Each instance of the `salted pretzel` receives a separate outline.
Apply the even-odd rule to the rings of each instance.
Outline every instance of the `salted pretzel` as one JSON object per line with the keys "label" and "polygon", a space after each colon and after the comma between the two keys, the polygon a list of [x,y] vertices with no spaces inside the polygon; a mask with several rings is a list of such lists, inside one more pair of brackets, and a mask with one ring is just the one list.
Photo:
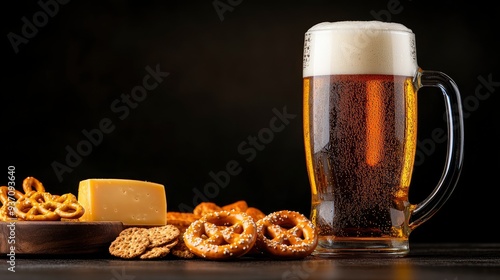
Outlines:
{"label": "salted pretzel", "polygon": [[45,192],[45,189],[42,183],[37,179],[33,177],[28,177],[23,180],[23,189],[25,194],[27,194],[33,191],[40,192]]}
{"label": "salted pretzel", "polygon": [[280,258],[288,258],[292,259],[303,258],[311,254],[317,245],[318,239],[315,227],[312,222],[303,215],[294,211],[283,210],[281,211],[273,212],[257,222],[257,241],[256,245],[259,249],[273,257]]}
{"label": "salted pretzel", "polygon": [[242,200],[240,200],[233,203],[227,205],[221,206],[222,210],[241,212],[246,212],[247,208],[248,210],[248,205],[246,201]]}
{"label": "salted pretzel", "polygon": [[184,242],[190,251],[199,257],[212,260],[223,260],[236,258],[248,253],[256,241],[256,225],[252,218],[245,213],[221,210],[223,211],[211,212],[206,214],[199,219],[193,222],[187,229],[183,236]]}
{"label": "salted pretzel", "polygon": [[218,206],[218,205],[212,202],[201,202],[194,208],[193,213],[196,216],[202,216],[208,213],[213,212],[225,210],[228,211],[242,212],[248,214],[253,218],[255,222],[266,216],[262,211],[257,208],[253,207],[249,207],[245,200],[240,200],[233,203],[222,206]]}
{"label": "salted pretzel", "polygon": [[265,217],[267,215],[262,212],[262,211],[257,208],[253,207],[248,207],[245,212],[247,214],[251,216],[254,220],[256,222],[261,219]]}
{"label": "salted pretzel", "polygon": [[82,216],[84,212],[83,207],[78,202],[76,197],[70,193],[59,196],[57,195],[52,195],[47,192],[38,192],[32,191],[19,199],[16,203],[15,212],[18,217],[23,220],[38,221],[51,221],[60,220],[61,218],[70,219],[76,219]]}
{"label": "salted pretzel", "polygon": [[208,213],[220,211],[223,209],[216,204],[212,202],[200,202],[193,210],[193,214],[197,215],[202,216]]}
{"label": "salted pretzel", "polygon": [[183,227],[187,227],[193,222],[197,220],[202,217],[200,215],[196,215],[192,213],[184,212],[174,212],[170,211],[166,213],[166,218],[167,224],[171,224],[177,226]]}
{"label": "salted pretzel", "polygon": [[24,195],[20,191],[14,190],[13,200],[9,198],[9,189],[7,186],[3,186],[1,187],[0,188],[0,204],[1,202],[0,211],[0,221],[6,221],[10,219],[14,219],[15,217],[13,211],[15,209],[9,210],[9,204],[11,204],[12,208],[14,207],[14,203]]}

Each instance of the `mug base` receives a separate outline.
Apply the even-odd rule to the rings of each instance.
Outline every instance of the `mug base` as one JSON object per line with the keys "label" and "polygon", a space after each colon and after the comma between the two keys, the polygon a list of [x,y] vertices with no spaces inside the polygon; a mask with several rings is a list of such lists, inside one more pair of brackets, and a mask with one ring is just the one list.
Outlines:
{"label": "mug base", "polygon": [[343,238],[328,236],[322,236],[319,240],[316,248],[312,255],[315,256],[328,258],[337,257],[403,257],[409,254],[409,243],[407,239],[393,238]]}

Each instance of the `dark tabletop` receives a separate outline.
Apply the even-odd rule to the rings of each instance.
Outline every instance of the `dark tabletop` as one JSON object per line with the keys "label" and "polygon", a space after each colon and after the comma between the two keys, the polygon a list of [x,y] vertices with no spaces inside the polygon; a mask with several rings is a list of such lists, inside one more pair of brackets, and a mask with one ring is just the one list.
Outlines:
{"label": "dark tabletop", "polygon": [[98,279],[113,280],[172,279],[330,279],[396,279],[401,280],[418,279],[431,280],[500,279],[500,243],[498,244],[411,244],[411,254],[402,258],[343,258],[323,259],[311,256],[302,260],[288,261],[248,258],[243,257],[233,261],[210,261],[198,259],[184,260],[169,258],[148,261],[134,260],[125,260],[103,257],[89,257],[84,259],[71,257],[64,258],[60,257],[33,258],[16,256],[14,272],[8,270],[10,266],[8,256],[2,256],[0,279],[48,279],[94,280]]}

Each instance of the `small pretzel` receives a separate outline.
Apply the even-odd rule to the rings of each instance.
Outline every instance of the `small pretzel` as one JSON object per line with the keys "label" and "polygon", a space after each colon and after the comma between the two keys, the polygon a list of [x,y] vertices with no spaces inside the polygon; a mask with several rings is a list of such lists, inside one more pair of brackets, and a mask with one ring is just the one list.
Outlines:
{"label": "small pretzel", "polygon": [[198,220],[193,222],[187,229],[183,236],[183,240],[190,251],[194,254],[205,259],[216,260],[225,260],[239,257],[250,251],[256,241],[256,227],[255,223],[251,217],[245,213],[229,211],[218,211],[206,214]]}
{"label": "small pretzel", "polygon": [[38,192],[45,192],[45,189],[43,185],[40,181],[33,177],[28,177],[23,180],[23,189],[25,194],[27,194],[32,191],[36,190]]}
{"label": "small pretzel", "polygon": [[223,211],[221,210],[229,211],[242,212],[247,214],[253,217],[255,222],[266,216],[262,211],[257,208],[253,207],[249,207],[245,200],[240,200],[233,203],[222,206],[218,206],[218,205],[212,202],[202,202],[196,206],[192,213],[196,216],[202,216],[208,213],[212,212]]}
{"label": "small pretzel", "polygon": [[259,249],[270,254],[271,257],[282,258],[303,258],[311,254],[317,245],[318,239],[315,227],[310,220],[300,213],[286,210],[282,210],[270,214],[257,222],[257,245]]}
{"label": "small pretzel", "polygon": [[78,202],[76,196],[70,193],[68,193],[58,196],[53,196],[54,201],[58,207],[55,210],[55,212],[59,217],[67,219],[75,219],[80,217],[84,214],[84,210],[82,206]]}
{"label": "small pretzel", "polygon": [[51,221],[60,220],[61,218],[70,219],[75,219],[80,217],[83,215],[84,211],[83,207],[79,204],[75,196],[69,193],[60,196],[52,195],[47,192],[29,191],[16,202],[14,212],[21,220],[40,221]]}
{"label": "small pretzel", "polygon": [[0,203],[2,204],[0,207],[0,221],[6,221],[10,219],[14,219],[16,215],[10,215],[13,214],[12,210],[9,210],[9,205],[10,203],[13,207],[15,202],[15,201],[21,198],[23,195],[22,193],[16,190],[14,190],[14,194],[13,199],[16,199],[12,200],[9,195],[9,189],[7,186],[4,186],[0,187]]}
{"label": "small pretzel", "polygon": [[232,210],[238,212],[246,212],[246,211],[248,208],[248,204],[243,200],[239,200],[241,201],[237,201],[231,204],[226,205],[221,207],[223,211],[224,210],[230,211]]}
{"label": "small pretzel", "polygon": [[214,212],[220,211],[223,209],[216,204],[212,202],[202,202],[196,206],[193,211],[193,214],[197,215],[202,216],[209,213]]}
{"label": "small pretzel", "polygon": [[171,224],[177,226],[182,226],[187,227],[193,222],[197,220],[202,217],[200,215],[196,215],[192,213],[184,212],[174,212],[170,211],[166,213],[166,218],[167,224]]}

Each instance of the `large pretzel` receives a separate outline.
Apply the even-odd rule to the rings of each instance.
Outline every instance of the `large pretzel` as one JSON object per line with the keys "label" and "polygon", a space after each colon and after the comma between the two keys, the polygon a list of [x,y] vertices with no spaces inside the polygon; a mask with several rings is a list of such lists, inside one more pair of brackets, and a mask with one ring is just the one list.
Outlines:
{"label": "large pretzel", "polygon": [[256,241],[256,227],[255,223],[251,217],[245,213],[230,211],[218,211],[205,214],[199,219],[191,224],[183,235],[183,239],[186,245],[191,252],[196,255],[203,258],[213,260],[222,260],[240,257],[250,251]]}
{"label": "large pretzel", "polygon": [[[13,191],[15,195],[11,196],[10,196],[9,192],[9,188],[7,186],[4,186],[0,187],[0,204],[1,202],[0,211],[0,221],[6,221],[10,219],[15,219],[14,210],[15,201],[21,198],[23,195],[22,193],[16,190]],[[9,209],[9,204],[11,207],[11,209]],[[14,198],[9,198],[12,197]]]}
{"label": "large pretzel", "polygon": [[282,210],[270,214],[257,222],[257,245],[259,249],[270,254],[271,257],[282,258],[303,258],[311,254],[317,245],[318,239],[315,227],[310,220],[303,215],[294,211]]}
{"label": "large pretzel", "polygon": [[19,219],[33,221],[51,221],[60,220],[61,218],[72,219],[76,219],[82,216],[84,212],[83,207],[78,202],[76,197],[70,193],[59,196],[51,194],[47,192],[30,191],[16,201],[14,212]]}

